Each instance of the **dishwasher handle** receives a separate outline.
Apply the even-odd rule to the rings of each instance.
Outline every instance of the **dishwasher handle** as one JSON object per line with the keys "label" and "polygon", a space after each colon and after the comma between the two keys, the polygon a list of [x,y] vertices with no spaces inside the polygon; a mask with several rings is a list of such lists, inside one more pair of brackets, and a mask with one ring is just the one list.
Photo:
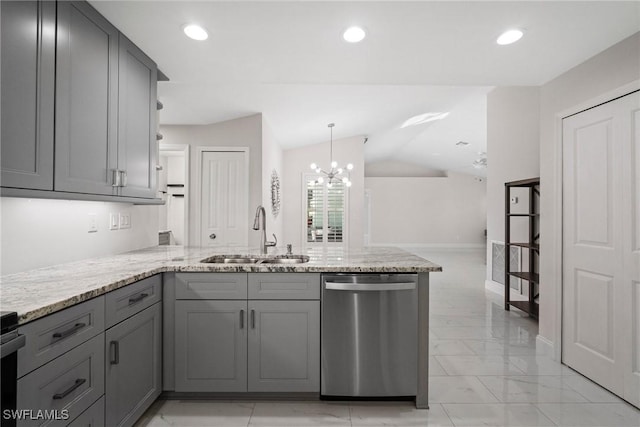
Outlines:
{"label": "dishwasher handle", "polygon": [[325,282],[325,287],[327,290],[348,291],[389,291],[412,290],[416,288],[416,282],[406,282],[384,283],[351,283],[329,282]]}

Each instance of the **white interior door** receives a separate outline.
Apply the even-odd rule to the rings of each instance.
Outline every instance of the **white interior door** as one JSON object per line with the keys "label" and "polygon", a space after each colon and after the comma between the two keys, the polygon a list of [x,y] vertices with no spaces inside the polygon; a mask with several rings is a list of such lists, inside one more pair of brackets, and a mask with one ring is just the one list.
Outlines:
{"label": "white interior door", "polygon": [[627,341],[632,347],[629,357],[629,369],[625,370],[625,385],[624,398],[640,408],[640,91],[630,96],[630,100],[626,102],[626,108],[622,107],[623,112],[626,111],[625,120],[629,120],[628,134],[631,143],[623,145],[623,157],[624,161],[622,169],[623,177],[622,189],[623,193],[623,224],[629,224],[624,230],[623,240],[624,264],[625,268],[623,279],[625,284],[624,295],[624,312],[631,313],[625,334]]}
{"label": "white interior door", "polygon": [[640,280],[638,265],[639,238],[638,233],[638,178],[635,172],[639,163],[637,138],[632,146],[632,117],[640,124],[637,113],[640,103],[640,94],[635,93],[580,113],[563,120],[563,362],[617,394],[638,405],[640,400],[639,387],[640,349]]}
{"label": "white interior door", "polygon": [[202,153],[201,178],[201,211],[200,242],[201,246],[248,246],[248,230],[250,226],[248,219],[248,179],[247,152],[215,151],[206,151]]}

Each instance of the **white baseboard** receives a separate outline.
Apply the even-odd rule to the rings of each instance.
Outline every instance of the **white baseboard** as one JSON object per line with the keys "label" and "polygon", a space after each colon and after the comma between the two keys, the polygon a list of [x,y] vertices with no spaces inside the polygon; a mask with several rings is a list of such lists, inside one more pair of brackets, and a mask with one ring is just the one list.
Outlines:
{"label": "white baseboard", "polygon": [[389,247],[422,248],[429,249],[485,249],[486,245],[483,243],[369,243],[368,246],[375,247],[380,247],[384,246]]}
{"label": "white baseboard", "polygon": [[485,279],[485,289],[495,293],[499,295],[504,296],[504,285],[489,279]]}
{"label": "white baseboard", "polygon": [[537,353],[547,356],[554,360],[556,359],[555,347],[554,343],[541,335],[536,335],[536,345]]}

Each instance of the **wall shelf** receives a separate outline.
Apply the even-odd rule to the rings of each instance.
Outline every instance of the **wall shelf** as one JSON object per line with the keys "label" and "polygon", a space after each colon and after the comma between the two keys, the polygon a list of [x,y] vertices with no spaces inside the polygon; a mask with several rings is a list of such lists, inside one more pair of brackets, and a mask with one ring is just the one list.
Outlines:
{"label": "wall shelf", "polygon": [[[538,295],[538,286],[540,279],[537,267],[540,249],[539,240],[539,221],[540,215],[539,211],[540,181],[538,177],[505,183],[505,247],[516,246],[527,250],[528,267],[527,271],[511,271],[509,262],[505,262],[505,310],[510,310],[510,307],[514,307],[526,313],[535,318],[539,317],[539,305],[536,300]],[[511,192],[512,188],[528,188],[528,212],[511,213]],[[512,218],[523,218],[527,220],[528,242],[511,242],[512,226]],[[528,291],[527,300],[521,300],[511,299],[511,288],[510,284],[512,276],[528,282]]]}

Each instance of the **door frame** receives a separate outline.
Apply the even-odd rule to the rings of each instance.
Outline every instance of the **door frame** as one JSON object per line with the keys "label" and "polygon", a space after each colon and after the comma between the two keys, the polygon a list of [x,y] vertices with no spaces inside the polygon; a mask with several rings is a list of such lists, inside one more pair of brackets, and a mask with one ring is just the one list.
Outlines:
{"label": "door frame", "polygon": [[[195,237],[194,241],[198,246],[202,246],[201,231],[201,195],[202,187],[201,183],[202,177],[202,161],[204,152],[240,152],[244,153],[245,161],[245,178],[247,198],[247,206],[250,206],[250,156],[250,147],[217,146],[196,146],[196,166],[195,164],[196,175],[194,204],[195,216]],[[250,218],[249,213],[247,211],[247,218]]]}
{"label": "door frame", "polygon": [[162,151],[179,151],[183,152],[184,160],[184,172],[185,176],[184,192],[185,197],[184,204],[184,223],[183,227],[184,233],[184,242],[183,246],[189,246],[190,239],[189,228],[190,198],[190,144],[178,144],[160,143],[158,147],[158,161]]}
{"label": "door frame", "polygon": [[632,82],[589,99],[555,114],[554,123],[554,131],[553,174],[551,178],[552,192],[550,197],[554,197],[553,208],[551,213],[553,229],[550,239],[553,247],[548,259],[551,259],[552,283],[560,284],[555,289],[555,307],[553,311],[555,316],[554,329],[556,342],[553,342],[538,334],[537,340],[555,361],[562,362],[563,331],[563,297],[564,285],[563,280],[564,264],[563,259],[564,255],[563,250],[563,169],[564,164],[563,151],[563,119],[573,115],[611,101],[635,91],[640,90],[640,79]]}

